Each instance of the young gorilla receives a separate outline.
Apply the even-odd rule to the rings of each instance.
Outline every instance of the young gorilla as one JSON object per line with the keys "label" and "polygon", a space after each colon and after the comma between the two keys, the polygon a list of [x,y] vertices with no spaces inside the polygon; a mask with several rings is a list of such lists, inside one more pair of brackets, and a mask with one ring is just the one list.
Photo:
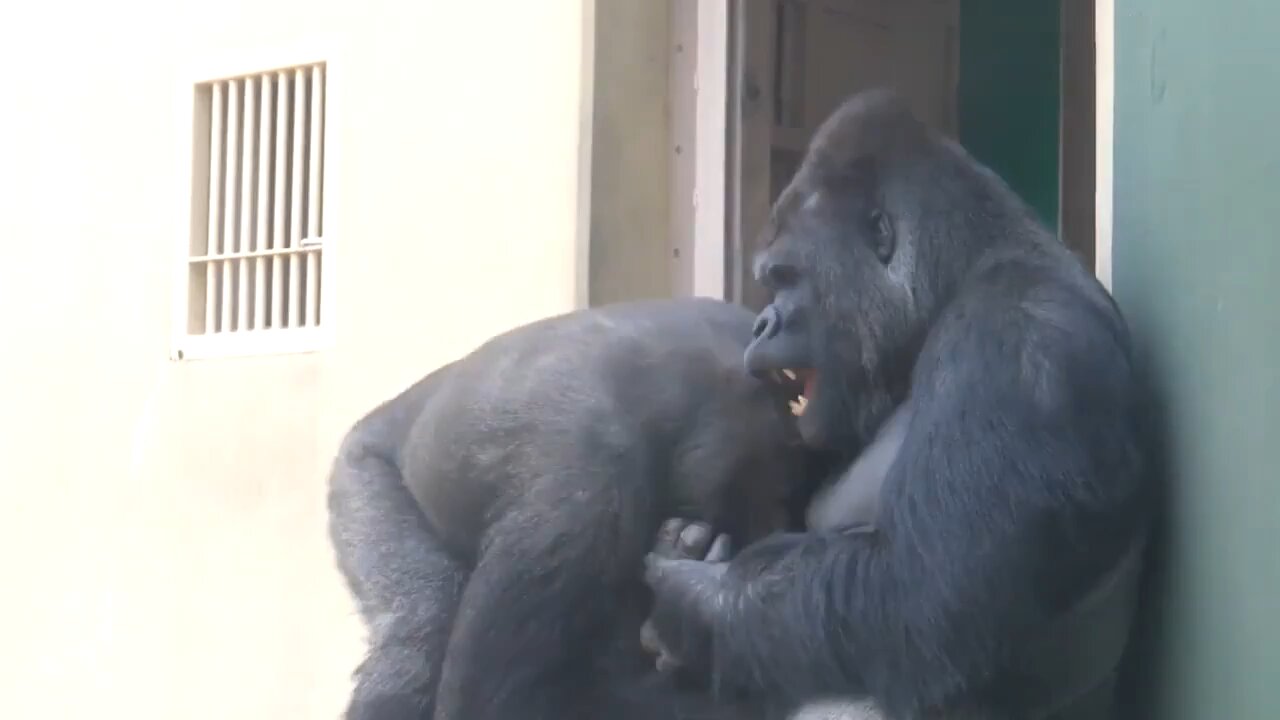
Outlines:
{"label": "young gorilla", "polygon": [[751,311],[706,299],[619,304],[538,321],[495,337],[466,357],[437,370],[354,425],[337,456],[330,479],[331,535],[339,564],[370,628],[371,648],[360,668],[347,716],[351,720],[427,719],[610,718],[745,717],[724,704],[713,707],[704,689],[682,692],[656,673],[639,645],[639,627],[649,611],[641,564],[661,520],[669,515],[695,516],[727,532],[755,538],[785,526],[787,485],[806,458],[782,389],[746,374],[740,360],[753,335]]}
{"label": "young gorilla", "polygon": [[[804,379],[806,406],[798,425],[807,444],[857,455],[896,407],[907,409],[885,432],[893,439],[873,523],[840,533],[839,487],[824,498],[834,506],[811,513],[824,527],[757,541],[727,563],[650,555],[647,578],[656,593],[652,632],[671,662],[709,671],[723,687],[748,690],[784,709],[820,698],[865,695],[890,718],[1040,718],[1094,683],[1115,664],[1131,616],[1138,554],[1145,536],[1150,495],[1137,428],[1139,407],[1126,324],[1108,294],[1001,180],[955,145],[930,131],[890,92],[872,91],[851,98],[818,130],[797,175],[775,204],[768,245],[756,260],[757,277],[774,293],[744,359],[754,373],[790,369]],[[1101,650],[1083,645],[1101,638],[1112,644]]]}

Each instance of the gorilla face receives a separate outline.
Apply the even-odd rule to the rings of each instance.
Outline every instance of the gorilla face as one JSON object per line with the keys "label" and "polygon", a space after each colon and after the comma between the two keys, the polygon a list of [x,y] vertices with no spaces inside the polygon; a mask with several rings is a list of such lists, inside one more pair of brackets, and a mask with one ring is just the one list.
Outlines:
{"label": "gorilla face", "polygon": [[864,444],[901,395],[905,392],[910,363],[926,325],[921,300],[931,295],[916,279],[929,276],[920,271],[915,239],[916,219],[894,216],[893,192],[899,184],[907,188],[898,165],[910,162],[911,138],[925,131],[904,108],[887,122],[850,123],[848,116],[867,113],[870,105],[884,101],[872,94],[857,98],[834,117],[844,127],[856,127],[856,134],[828,125],[818,130],[800,170],[776,202],[755,263],[755,276],[772,294],[772,303],[757,317],[754,340],[745,353],[745,365],[751,373],[793,386],[800,396],[793,405],[802,437],[810,446],[827,447]]}

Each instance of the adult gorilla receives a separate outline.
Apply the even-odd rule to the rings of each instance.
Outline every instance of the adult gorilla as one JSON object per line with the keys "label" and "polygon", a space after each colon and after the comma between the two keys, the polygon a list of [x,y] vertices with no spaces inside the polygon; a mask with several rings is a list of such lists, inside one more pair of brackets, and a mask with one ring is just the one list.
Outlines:
{"label": "adult gorilla", "polygon": [[743,717],[694,688],[679,688],[656,674],[639,644],[639,628],[650,609],[642,562],[663,517],[695,515],[728,532],[755,538],[785,526],[786,484],[809,454],[802,449],[786,402],[790,393],[747,375],[740,360],[752,337],[752,312],[717,300],[682,300],[621,304],[544,319],[503,334],[422,380],[357,423],[339,450],[330,479],[331,535],[339,565],[370,628],[370,650],[360,669],[347,717],[353,720],[425,719],[612,718]]}
{"label": "adult gorilla", "polygon": [[[1001,180],[955,145],[931,132],[889,91],[872,91],[852,97],[818,130],[797,175],[775,204],[767,246],[757,258],[756,275],[773,293],[773,302],[761,315],[744,363],[757,374],[788,368],[804,378],[806,408],[798,424],[806,443],[857,455],[896,408],[901,408],[874,521],[848,532],[836,531],[841,508],[812,513],[827,524],[808,533],[781,535],[750,545],[728,563],[650,556],[648,578],[655,591],[656,639],[680,664],[712,670],[720,683],[790,707],[818,698],[863,694],[896,720],[927,717],[1036,718],[1098,678],[1058,678],[1044,666],[1056,657],[1062,674],[1095,669],[1099,656],[1071,635],[1112,641],[1104,663],[1112,663],[1130,617],[1136,551],[1144,539],[1150,496],[1137,424],[1139,408],[1126,325],[1109,295]],[[1099,630],[1100,617],[1118,623]]]}

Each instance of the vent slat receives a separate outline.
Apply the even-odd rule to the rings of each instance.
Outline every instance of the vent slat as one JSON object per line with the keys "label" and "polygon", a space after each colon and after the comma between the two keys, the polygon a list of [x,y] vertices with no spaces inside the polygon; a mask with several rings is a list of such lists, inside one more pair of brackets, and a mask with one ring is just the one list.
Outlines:
{"label": "vent slat", "polygon": [[[272,209],[274,224],[271,248],[286,247],[286,195],[288,176],[288,142],[290,95],[290,84],[286,73],[282,72],[277,75],[276,110],[276,139],[274,148],[275,168],[275,201]],[[270,260],[272,269],[271,310],[272,316],[271,327],[276,329],[284,327],[283,300],[285,259],[274,257]]]}
{"label": "vent slat", "polygon": [[[271,76],[262,76],[260,84],[261,98],[259,105],[259,131],[257,167],[257,197],[256,232],[252,249],[255,253],[268,249],[268,236],[270,225],[272,119],[273,111],[272,99],[273,87]],[[264,329],[266,325],[266,274],[269,261],[262,256],[254,259],[254,310],[253,329]]]}
{"label": "vent slat", "polygon": [[[294,72],[292,136],[293,141],[291,163],[293,172],[291,182],[291,205],[289,247],[298,248],[304,235],[304,204],[306,196],[305,167],[306,149],[305,145],[306,129],[306,88],[304,71],[297,68]],[[288,327],[297,327],[301,325],[302,296],[303,284],[301,259],[291,255],[289,269]]]}
{"label": "vent slat", "polygon": [[322,276],[321,269],[322,257],[320,249],[316,249],[308,253],[307,277],[308,281],[308,326],[318,326],[320,321],[320,292]]}
{"label": "vent slat", "polygon": [[[254,180],[256,176],[256,123],[257,119],[256,98],[256,86],[254,78],[247,78],[244,82],[244,102],[242,140],[240,222],[237,252],[252,251],[254,223]],[[238,271],[237,283],[238,289],[237,315],[236,330],[250,330],[249,322],[251,297],[250,292],[250,262],[237,259]]]}
{"label": "vent slat", "polygon": [[[224,95],[221,84],[213,84],[212,89],[209,165],[209,197],[206,247],[209,254],[221,253],[222,176]],[[205,333],[217,332],[217,309],[219,280],[214,262],[206,265]]]}
{"label": "vent slat", "polygon": [[[238,81],[231,81],[227,83],[226,150],[226,171],[224,177],[224,210],[222,251],[238,251],[238,198],[240,90]],[[222,280],[221,289],[221,309],[218,328],[219,333],[234,330],[233,302],[235,295],[233,266],[224,260],[221,269]]]}
{"label": "vent slat", "polygon": [[[318,66],[311,69],[310,90],[310,130],[308,138],[309,152],[308,164],[309,178],[307,189],[307,202],[308,212],[307,237],[318,239],[322,234],[321,223],[322,195],[321,178],[323,139],[323,117],[324,83],[323,68]],[[318,250],[307,253],[306,280],[306,323],[309,327],[319,325],[319,287],[320,277],[319,268],[320,256]]]}
{"label": "vent slat", "polygon": [[304,255],[312,249],[305,247],[292,248],[282,247],[277,249],[236,252],[231,252],[207,256],[199,255],[189,258],[189,262],[202,264],[210,261],[225,260],[268,258],[273,256]]}

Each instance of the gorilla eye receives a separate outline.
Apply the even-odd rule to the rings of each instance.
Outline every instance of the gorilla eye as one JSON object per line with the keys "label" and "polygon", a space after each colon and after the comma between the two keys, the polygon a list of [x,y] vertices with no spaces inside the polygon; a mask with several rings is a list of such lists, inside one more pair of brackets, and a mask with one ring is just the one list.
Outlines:
{"label": "gorilla eye", "polygon": [[888,215],[876,209],[871,211],[868,217],[869,230],[872,238],[872,249],[882,264],[888,264],[892,259],[895,249],[895,240],[892,225]]}

